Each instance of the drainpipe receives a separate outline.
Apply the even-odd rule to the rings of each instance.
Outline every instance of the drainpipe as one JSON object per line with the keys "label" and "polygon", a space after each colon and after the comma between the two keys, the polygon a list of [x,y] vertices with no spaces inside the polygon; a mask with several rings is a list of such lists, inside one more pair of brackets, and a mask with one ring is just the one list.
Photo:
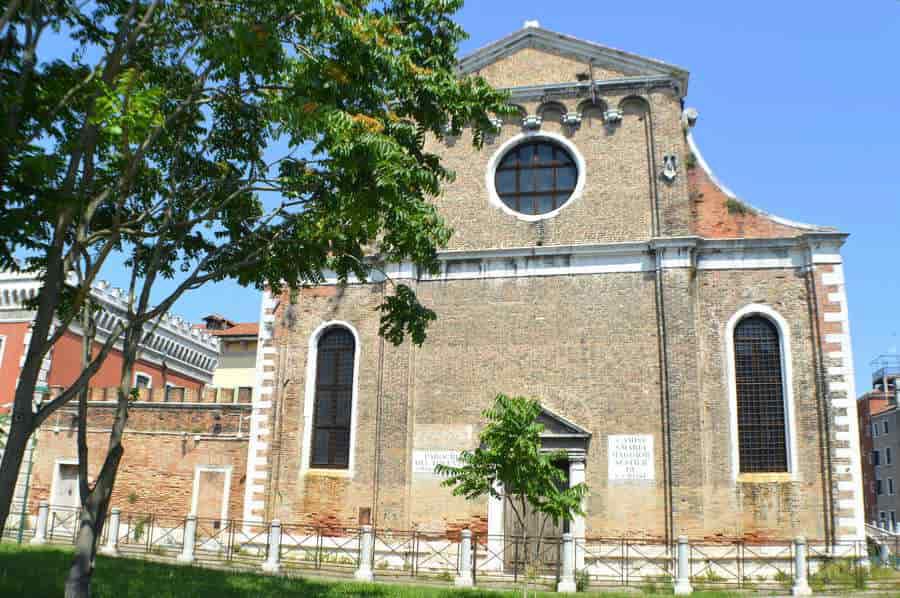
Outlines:
{"label": "drainpipe", "polygon": [[665,512],[666,546],[670,546],[673,539],[675,526],[674,519],[673,489],[671,472],[672,466],[672,455],[669,382],[668,378],[667,333],[665,308],[663,292],[663,279],[662,258],[658,249],[652,248],[656,264],[656,278],[655,283],[659,354],[659,360],[661,397],[662,433],[665,445],[664,471],[665,485],[664,497],[666,505]]}
{"label": "drainpipe", "polygon": [[[659,360],[660,373],[662,434],[665,446],[665,456],[663,463],[665,486],[664,494],[666,546],[670,546],[675,537],[675,530],[672,475],[672,458],[670,398],[668,374],[669,366],[667,352],[668,341],[667,333],[665,303],[663,291],[663,280],[662,257],[657,248],[650,246],[656,265],[655,281]],[[657,183],[656,148],[653,119],[653,109],[648,88],[643,99],[646,104],[645,137],[648,157],[648,177],[650,186],[651,206],[651,238],[661,237],[661,218],[659,208],[660,203],[659,190]]]}
{"label": "drainpipe", "polygon": [[[807,255],[806,282],[808,287],[811,325],[815,342],[813,354],[817,362],[815,380],[817,401],[821,416],[819,423],[824,466],[823,485],[823,493],[825,501],[825,518],[824,525],[826,540],[830,547],[834,545],[836,534],[834,527],[835,520],[831,442],[830,434],[831,430],[826,394],[826,371],[824,360],[823,339],[820,326],[818,303],[818,296],[815,277],[815,270],[810,249]],[[850,396],[851,401],[856,399]]]}

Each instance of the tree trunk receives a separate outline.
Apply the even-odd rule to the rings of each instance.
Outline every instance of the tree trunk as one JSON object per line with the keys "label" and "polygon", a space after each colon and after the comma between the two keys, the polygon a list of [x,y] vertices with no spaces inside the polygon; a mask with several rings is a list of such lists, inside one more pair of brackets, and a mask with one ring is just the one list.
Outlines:
{"label": "tree trunk", "polygon": [[0,537],[1,537],[8,519],[15,493],[18,476],[31,435],[30,414],[25,414],[19,422],[14,421],[18,415],[14,410],[13,420],[0,466]]}
{"label": "tree trunk", "polygon": [[107,457],[90,493],[87,501],[83,502],[79,529],[75,544],[75,553],[65,585],[65,598],[89,598],[95,555],[105,522],[107,509],[116,477],[119,464],[124,451],[121,445],[121,435],[116,435],[111,440],[112,449],[108,452]]}
{"label": "tree trunk", "polygon": [[75,544],[75,554],[65,585],[65,598],[89,598],[91,577],[92,573],[93,549],[97,542],[100,532],[94,524],[94,515],[89,508],[82,508],[79,529]]}

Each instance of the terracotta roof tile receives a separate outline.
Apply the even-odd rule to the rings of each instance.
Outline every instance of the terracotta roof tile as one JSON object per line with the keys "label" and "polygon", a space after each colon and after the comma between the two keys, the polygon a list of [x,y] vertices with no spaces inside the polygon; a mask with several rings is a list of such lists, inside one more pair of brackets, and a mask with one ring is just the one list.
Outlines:
{"label": "terracotta roof tile", "polygon": [[257,322],[245,322],[243,323],[238,323],[231,327],[223,330],[207,330],[208,333],[215,336],[254,336],[258,335],[259,327]]}

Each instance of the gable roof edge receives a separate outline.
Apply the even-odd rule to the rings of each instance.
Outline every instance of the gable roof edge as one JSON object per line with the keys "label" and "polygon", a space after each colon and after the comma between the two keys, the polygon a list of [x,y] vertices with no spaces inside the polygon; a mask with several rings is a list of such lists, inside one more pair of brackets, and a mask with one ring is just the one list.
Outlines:
{"label": "gable roof edge", "polygon": [[544,43],[547,47],[568,53],[600,58],[611,66],[634,70],[647,74],[666,75],[678,81],[681,95],[687,95],[689,72],[681,67],[652,58],[642,56],[539,27],[528,27],[516,31],[496,41],[490,43],[460,58],[458,65],[459,73],[468,74],[476,71],[527,46],[521,43],[530,38]]}
{"label": "gable roof edge", "polygon": [[688,127],[685,136],[689,149],[696,159],[698,165],[706,174],[716,187],[729,198],[739,202],[759,214],[781,225],[812,232],[835,233],[840,231],[835,227],[799,222],[775,215],[752,204],[739,196],[717,178],[701,153],[692,135],[690,127]]}

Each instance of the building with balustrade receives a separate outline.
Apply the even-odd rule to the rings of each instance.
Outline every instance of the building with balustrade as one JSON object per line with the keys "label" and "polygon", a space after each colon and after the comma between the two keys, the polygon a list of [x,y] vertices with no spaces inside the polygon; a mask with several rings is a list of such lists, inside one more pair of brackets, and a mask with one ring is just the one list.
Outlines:
{"label": "building with balustrade", "polygon": [[[125,509],[147,513],[194,513],[212,520],[222,520],[242,512],[252,387],[255,376],[255,325],[241,325],[242,343],[252,343],[250,363],[238,363],[239,368],[225,366],[222,389],[214,384],[222,356],[220,337],[215,332],[194,326],[180,316],[166,315],[141,344],[133,376],[138,398],[132,402],[124,442],[125,450],[113,496],[113,503]],[[56,521],[74,524],[71,514],[78,505],[75,403],[53,413],[34,436],[33,446],[27,453],[18,481],[16,512],[26,498],[31,513],[38,501],[49,501]],[[37,294],[42,284],[32,273],[3,273],[0,277],[0,404],[11,406],[34,315],[23,303]],[[118,343],[90,382],[88,423],[89,472],[98,471],[103,460],[115,409],[122,357]],[[81,373],[81,330],[78,323],[71,325],[43,362],[36,400],[45,400],[59,394]],[[126,317],[126,293],[102,281],[94,286],[92,297],[98,307],[96,344],[104,343],[117,321]]]}

